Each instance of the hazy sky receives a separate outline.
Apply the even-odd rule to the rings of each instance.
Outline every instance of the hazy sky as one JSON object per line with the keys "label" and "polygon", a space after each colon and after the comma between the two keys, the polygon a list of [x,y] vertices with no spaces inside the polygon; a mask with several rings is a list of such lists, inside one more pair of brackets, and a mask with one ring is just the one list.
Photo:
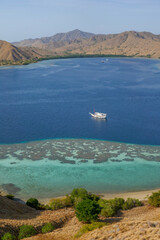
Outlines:
{"label": "hazy sky", "polygon": [[160,0],[0,0],[0,39],[12,42],[28,38],[33,38],[53,35],[59,32],[66,32],[75,29],[96,33],[117,33],[128,30],[145,31],[149,31],[160,35]]}

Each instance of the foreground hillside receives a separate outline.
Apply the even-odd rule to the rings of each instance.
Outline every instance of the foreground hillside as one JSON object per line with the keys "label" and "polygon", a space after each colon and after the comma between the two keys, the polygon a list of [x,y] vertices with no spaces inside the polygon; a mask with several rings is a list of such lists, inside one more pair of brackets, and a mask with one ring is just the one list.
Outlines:
{"label": "foreground hillside", "polygon": [[[73,208],[61,209],[53,211],[48,210],[42,211],[36,210],[23,204],[17,202],[12,200],[8,199],[5,197],[0,196],[0,237],[2,237],[4,233],[9,232],[15,235],[17,235],[19,227],[25,224],[28,225],[32,225],[37,229],[35,230],[40,231],[41,227],[46,223],[48,222],[52,222],[57,229],[56,231],[64,232],[63,231],[64,226],[71,223],[71,228],[73,228],[72,232],[68,235],[70,237],[76,233],[79,229],[81,225],[75,217]],[[67,233],[64,234],[67,236]]]}
{"label": "foreground hillside", "polygon": [[[156,240],[160,239],[160,209],[156,209],[148,206],[138,207],[139,208],[128,210],[126,213],[125,211],[119,216],[105,220],[110,224],[99,229],[96,229],[85,234],[78,238],[80,240],[89,240],[93,239],[104,240],[115,240],[119,239],[128,240],[138,240],[142,239],[149,240]],[[44,235],[40,234],[34,237],[27,239],[40,240],[70,240],[75,239],[74,236],[81,227],[74,215],[71,220],[67,221],[63,227],[63,228],[55,230],[54,232],[50,233]]]}
{"label": "foreground hillside", "polygon": [[[38,200],[36,203],[35,199],[30,199],[27,204],[17,202],[16,200],[11,200],[5,197],[0,196],[0,237],[4,240],[3,236],[7,233],[14,235],[12,239],[53,240],[71,240],[75,239],[86,240],[93,240],[97,239],[102,240],[116,239],[131,240],[151,240],[149,239],[156,240],[160,239],[160,209],[158,206],[160,206],[160,191],[153,194],[149,201],[145,200],[141,206],[135,206],[130,209],[130,203],[136,202],[139,203],[137,199],[127,199],[117,198],[110,200],[104,200],[96,195],[88,193],[83,189],[74,189],[71,194],[71,195],[64,198],[52,199],[48,205],[39,205]],[[91,219],[95,213],[91,205],[95,207],[98,202],[102,207],[98,219],[92,223],[88,220],[88,225],[80,218],[89,215]],[[29,235],[33,237],[26,238],[24,237],[20,238],[20,229],[25,226],[34,228],[35,234]],[[123,204],[123,209],[117,211],[111,214],[111,208],[116,208],[119,206],[121,208],[119,204]],[[42,234],[44,226],[48,225],[48,224],[55,227],[51,230],[49,229]],[[35,210],[38,209],[44,209],[47,207],[53,210]],[[85,208],[86,203],[90,205],[90,207]],[[75,204],[71,208],[71,202]],[[32,204],[32,208],[28,206],[28,204]],[[156,205],[157,207],[154,207],[148,204]],[[80,216],[78,210],[81,205],[80,212]],[[88,215],[91,210],[92,214]],[[27,234],[23,230],[23,234]],[[108,214],[113,215],[109,217]],[[4,238],[7,240],[11,238]]]}

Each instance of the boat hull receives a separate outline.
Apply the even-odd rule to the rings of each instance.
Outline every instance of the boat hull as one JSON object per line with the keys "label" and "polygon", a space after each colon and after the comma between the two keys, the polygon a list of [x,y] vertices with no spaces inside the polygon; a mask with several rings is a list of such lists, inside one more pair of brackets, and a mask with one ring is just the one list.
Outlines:
{"label": "boat hull", "polygon": [[102,119],[106,119],[107,118],[107,114],[100,115],[89,113],[93,118]]}

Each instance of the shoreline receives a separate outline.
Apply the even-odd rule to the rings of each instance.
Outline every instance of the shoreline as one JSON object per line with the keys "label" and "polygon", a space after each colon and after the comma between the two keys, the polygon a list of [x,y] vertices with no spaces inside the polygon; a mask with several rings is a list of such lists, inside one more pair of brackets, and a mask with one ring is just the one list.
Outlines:
{"label": "shoreline", "polygon": [[[134,192],[117,193],[106,193],[96,194],[99,196],[103,199],[107,200],[115,198],[124,198],[126,200],[128,198],[135,198],[141,200],[139,201],[143,201],[147,200],[150,195],[154,192],[160,191],[160,188],[157,189],[149,190],[138,191]],[[45,204],[49,203],[50,200],[54,198],[55,199],[63,198],[66,196],[64,195],[62,196],[50,198],[42,198],[42,199],[40,198],[38,199],[40,203]],[[95,194],[97,193],[92,193]]]}
{"label": "shoreline", "polygon": [[[144,201],[148,199],[148,198],[152,193],[160,191],[160,188],[156,188],[158,189],[146,190],[130,192],[114,193],[99,193],[93,192],[93,194],[95,194],[99,196],[101,198],[107,200],[115,198],[124,198],[125,201],[128,198],[135,198],[141,200],[139,201]],[[37,198],[39,202],[43,204],[47,204],[49,203],[51,199],[58,199],[63,198],[67,195],[61,195],[63,196],[53,197],[55,196],[48,198]],[[0,196],[5,196],[9,193],[1,188],[0,189]],[[20,197],[15,195],[15,199],[17,199],[21,200],[25,202],[29,199],[24,197]],[[34,196],[33,197],[34,199]]]}
{"label": "shoreline", "polygon": [[118,198],[124,198],[126,200],[128,198],[136,198],[142,201],[147,200],[150,195],[154,192],[160,191],[160,188],[157,189],[149,190],[136,191],[134,192],[116,193],[111,194],[109,193],[100,195],[102,198],[107,200],[113,198],[117,197]]}
{"label": "shoreline", "polygon": [[74,54],[70,55],[66,55],[48,56],[48,57],[46,56],[38,58],[34,58],[22,61],[12,62],[13,61],[1,60],[0,63],[0,67],[11,66],[23,66],[31,64],[36,63],[47,60],[56,60],[61,59],[78,58],[112,58],[129,58],[146,59],[159,60],[160,58],[156,58],[144,56],[125,55],[106,54]]}
{"label": "shoreline", "polygon": [[[20,66],[27,65],[40,62],[42,61],[51,60],[67,59],[72,58],[102,58],[100,57],[109,58],[119,58],[117,57],[126,58],[134,58],[134,56],[121,55],[107,54],[72,54],[70,55],[64,55],[50,56],[50,55],[38,58],[34,58],[22,61],[18,61],[14,62],[14,61],[1,60],[0,63],[0,67],[7,66]],[[142,58],[144,57],[139,57]]]}

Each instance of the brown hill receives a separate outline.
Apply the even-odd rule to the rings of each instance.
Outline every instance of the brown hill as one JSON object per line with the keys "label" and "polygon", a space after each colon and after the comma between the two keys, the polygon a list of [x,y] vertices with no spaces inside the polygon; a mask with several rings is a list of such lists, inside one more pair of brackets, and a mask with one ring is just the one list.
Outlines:
{"label": "brown hill", "polygon": [[19,47],[30,46],[38,46],[42,44],[47,44],[53,42],[57,42],[61,41],[66,42],[73,41],[73,40],[82,38],[83,39],[88,39],[94,35],[93,33],[84,32],[77,29],[76,30],[70,31],[66,33],[57,33],[57,34],[50,37],[45,37],[33,39],[27,39],[19,42],[15,42],[13,43],[14,45]]}
{"label": "brown hill", "polygon": [[31,48],[19,48],[5,41],[1,41],[0,39],[0,61],[9,61],[13,62],[22,61],[33,58],[37,57],[41,57],[41,55],[37,52]]}
{"label": "brown hill", "polygon": [[137,32],[133,31],[125,32],[118,34],[99,35],[95,35],[91,33],[86,33],[79,30],[75,30],[67,33],[58,34],[52,37],[48,38],[34,39],[30,40],[26,40],[16,44],[21,47],[15,46],[5,41],[0,41],[0,64],[13,64],[18,62],[20,64],[24,63],[27,59],[27,63],[37,61],[35,58],[45,58],[61,56],[68,56],[80,54],[83,55],[116,55],[138,57],[143,57],[160,58],[160,35],[155,35],[151,33],[147,32]]}
{"label": "brown hill", "polygon": [[25,218],[25,214],[35,214],[36,212],[36,210],[27,206],[27,205],[19,203],[19,202],[11,200],[5,197],[1,196],[0,197],[0,219],[12,219],[21,218],[21,219]]}
{"label": "brown hill", "polygon": [[79,39],[68,43],[64,42],[41,44],[41,48],[45,50],[50,50],[53,55],[74,54],[99,54],[124,55],[138,57],[142,56],[146,56],[156,58],[160,58],[160,36],[149,33],[125,32],[120,34],[102,35],[96,35],[88,39]]}
{"label": "brown hill", "polygon": [[[95,239],[104,240],[115,240],[119,239],[130,240],[144,240],[142,239],[149,240],[156,240],[160,239],[160,219],[159,221],[160,213],[160,209],[151,207],[146,205],[147,206],[138,207],[127,211],[123,211],[115,217],[100,220],[109,224],[109,225],[89,232],[76,239],[83,240],[97,240]],[[55,230],[51,233],[44,234],[40,234],[34,237],[28,238],[26,239],[39,240],[75,240],[75,235],[80,229],[83,224],[78,222],[75,216],[74,216],[66,222],[63,227]],[[65,210],[64,213],[65,215]]]}
{"label": "brown hill", "polygon": [[[4,197],[0,196],[0,237],[6,232],[14,233],[17,237],[19,227],[25,224],[34,226],[38,233],[40,233],[43,225],[48,222],[52,222],[56,228],[53,232],[45,234],[40,234],[27,239],[38,240],[70,240],[75,239],[74,236],[80,229],[84,225],[78,221],[74,213],[75,209],[69,208],[51,211],[48,210],[42,211],[35,210],[24,205],[8,199]],[[100,229],[96,229],[83,235],[79,239],[83,240],[100,239],[98,240],[115,239],[135,240],[150,239],[156,240],[160,239],[160,208],[156,208],[149,206],[145,202],[144,206],[134,208],[130,210],[124,211],[119,212],[116,217],[106,218],[101,218],[101,221],[105,222],[110,224]]]}
{"label": "brown hill", "polygon": [[[57,229],[61,228],[67,222],[74,217],[74,210],[70,208],[53,211],[45,210],[47,211],[42,211],[36,210],[27,206],[24,204],[19,203],[13,200],[8,199],[5,197],[0,196],[0,239],[7,232],[9,232],[15,235],[19,234],[18,233],[19,227],[23,225],[33,225],[37,231],[39,233],[41,229],[44,224],[48,222],[52,222]],[[81,225],[79,224],[77,219],[78,226]]]}
{"label": "brown hill", "polygon": [[[77,34],[73,31],[68,33],[70,38],[64,37],[68,35],[67,34],[62,37],[57,38],[52,38],[48,41],[42,41],[42,38],[35,41],[26,43],[31,47],[35,47],[35,49],[43,50],[43,54],[55,56],[60,55],[85,54],[91,54],[122,55],[138,57],[144,56],[147,57],[160,58],[160,35],[155,35],[151,33],[147,32],[138,32],[132,31],[124,32],[119,34],[97,35],[89,35],[83,38],[82,34]],[[72,39],[72,33],[74,37]],[[24,42],[20,42],[20,44]]]}

